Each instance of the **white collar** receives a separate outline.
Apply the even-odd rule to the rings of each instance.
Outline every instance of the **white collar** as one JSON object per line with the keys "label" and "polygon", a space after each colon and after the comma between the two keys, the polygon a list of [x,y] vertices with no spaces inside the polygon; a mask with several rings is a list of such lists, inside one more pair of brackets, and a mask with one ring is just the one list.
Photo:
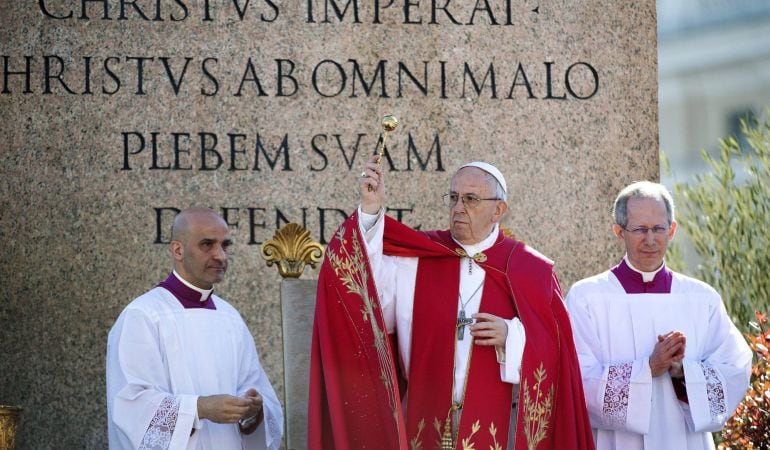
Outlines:
{"label": "white collar", "polygon": [[201,302],[205,302],[213,291],[213,288],[208,290],[202,289],[197,287],[190,283],[180,276],[176,270],[173,271],[174,276],[179,280],[186,286],[192,289],[201,294],[199,301]]}
{"label": "white collar", "polygon": [[463,244],[459,242],[453,238],[453,240],[465,250],[467,255],[472,256],[489,248],[494,244],[498,236],[499,227],[496,222],[491,232],[486,238],[479,242],[474,244]]}
{"label": "white collar", "polygon": [[660,267],[654,271],[650,272],[646,272],[639,270],[633,266],[628,258],[627,253],[623,258],[629,268],[638,273],[642,275],[643,282],[651,282],[659,271],[662,270],[666,263],[662,263]]}

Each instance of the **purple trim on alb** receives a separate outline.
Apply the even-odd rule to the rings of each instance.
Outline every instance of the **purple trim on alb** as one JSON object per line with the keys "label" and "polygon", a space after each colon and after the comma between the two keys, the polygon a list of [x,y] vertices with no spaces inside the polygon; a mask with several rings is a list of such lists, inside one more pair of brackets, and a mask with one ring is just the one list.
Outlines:
{"label": "purple trim on alb", "polygon": [[215,310],[216,307],[212,299],[212,293],[210,293],[207,299],[202,302],[200,300],[201,294],[182,283],[172,272],[167,279],[160,283],[158,286],[164,288],[173,294],[185,309],[200,308]]}
{"label": "purple trim on alb", "polygon": [[641,274],[630,268],[624,258],[619,264],[611,269],[612,273],[617,277],[627,294],[656,293],[670,293],[673,278],[672,271],[667,268],[664,262],[664,267],[658,271],[652,281],[648,282],[644,282]]}

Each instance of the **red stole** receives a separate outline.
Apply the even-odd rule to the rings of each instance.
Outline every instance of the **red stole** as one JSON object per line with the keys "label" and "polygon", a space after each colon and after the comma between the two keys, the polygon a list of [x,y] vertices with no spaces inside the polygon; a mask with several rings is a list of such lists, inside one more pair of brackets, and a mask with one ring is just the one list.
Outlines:
{"label": "red stole", "polygon": [[[452,240],[448,232],[429,233],[429,237],[449,250],[446,255],[420,258],[415,290],[407,414],[407,437],[422,442],[422,448],[427,450],[436,448],[437,435],[434,424],[439,422],[442,433],[452,404],[457,314],[457,299],[460,265],[454,248],[462,248]],[[475,448],[495,448],[495,442],[504,448],[507,444],[509,423],[513,398],[513,385],[500,381],[500,367],[493,347],[473,345],[471,354],[456,448],[463,450],[462,439],[475,443]],[[504,266],[515,242],[500,235],[494,245],[483,252],[489,258],[481,265],[487,271],[479,311],[510,319],[515,315],[511,298],[504,282]],[[490,426],[496,430],[494,435],[490,433]],[[465,339],[471,338],[467,329]],[[472,431],[475,423],[480,429]],[[420,422],[424,429],[420,432]]]}

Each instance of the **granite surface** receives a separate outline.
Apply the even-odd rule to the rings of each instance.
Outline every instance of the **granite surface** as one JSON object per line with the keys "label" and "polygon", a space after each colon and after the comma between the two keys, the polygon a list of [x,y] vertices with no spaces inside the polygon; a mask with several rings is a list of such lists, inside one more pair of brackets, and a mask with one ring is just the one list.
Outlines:
{"label": "granite surface", "polygon": [[286,448],[290,450],[305,448],[307,440],[307,413],[309,389],[310,356],[313,328],[313,316],[315,308],[316,288],[316,280],[308,279],[285,279],[281,283],[282,336],[284,349],[283,360],[285,398],[283,400],[286,417],[285,436]]}
{"label": "granite surface", "polygon": [[[231,269],[216,291],[240,310],[254,335],[261,358],[280,397],[284,394],[279,275],[259,258],[259,245],[287,220],[304,223],[317,241],[325,241],[356,204],[356,178],[367,155],[375,150],[381,116],[392,112],[402,123],[390,137],[387,165],[391,205],[407,224],[424,228],[447,227],[447,213],[440,200],[453,170],[465,161],[482,159],[497,165],[508,179],[511,209],[503,224],[523,240],[555,260],[563,286],[607,268],[622,256],[610,232],[610,204],[619,189],[633,180],[658,178],[656,23],[654,1],[568,0],[553,1],[455,0],[434,11],[428,1],[239,0],[214,2],[158,0],[84,2],[48,0],[36,2],[0,1],[0,230],[4,244],[0,272],[8,296],[0,308],[0,403],[24,406],[18,448],[106,448],[105,351],[108,330],[126,303],[164,279],[172,265],[166,246],[173,209],[206,204],[227,215],[235,240]],[[317,270],[307,270],[303,278],[316,278]]]}

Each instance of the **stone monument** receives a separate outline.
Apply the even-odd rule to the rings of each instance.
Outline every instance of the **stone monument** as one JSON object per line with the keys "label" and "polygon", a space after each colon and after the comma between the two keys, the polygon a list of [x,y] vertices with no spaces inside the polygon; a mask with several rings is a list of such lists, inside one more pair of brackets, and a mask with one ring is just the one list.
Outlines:
{"label": "stone monument", "polygon": [[[0,350],[0,403],[24,407],[17,448],[106,448],[105,352],[107,332],[124,305],[165,278],[172,264],[166,246],[174,212],[192,205],[212,206],[230,223],[235,241],[230,271],[217,291],[243,312],[279,398],[284,393],[278,274],[261,260],[258,248],[288,221],[302,224],[321,245],[357,204],[356,177],[377,144],[382,116],[393,113],[401,124],[390,136],[384,159],[389,185],[389,214],[413,227],[447,227],[441,199],[453,169],[470,160],[485,160],[498,166],[508,179],[511,209],[502,225],[553,259],[564,286],[617,262],[621,250],[614,245],[609,226],[611,198],[631,180],[658,178],[656,26],[655,1],[567,0],[42,0],[0,3],[0,230],[5,242],[0,273],[8,295],[0,308],[3,343]],[[303,277],[316,278],[311,269]]]}

